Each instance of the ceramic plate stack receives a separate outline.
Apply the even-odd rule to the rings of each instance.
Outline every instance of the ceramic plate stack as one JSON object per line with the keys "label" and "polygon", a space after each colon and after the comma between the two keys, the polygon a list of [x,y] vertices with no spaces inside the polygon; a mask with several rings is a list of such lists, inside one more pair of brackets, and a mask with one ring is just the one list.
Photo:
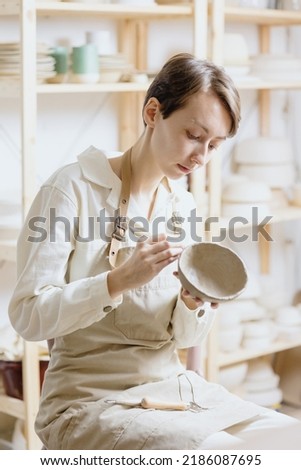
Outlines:
{"label": "ceramic plate stack", "polygon": [[271,54],[261,54],[253,58],[252,63],[251,70],[251,74],[260,78],[268,80],[285,80],[294,81],[292,80],[300,81],[301,71],[301,60],[298,58],[290,54],[279,55]]}
{"label": "ceramic plate stack", "polygon": [[111,55],[100,55],[99,57],[100,73],[100,77],[99,81],[102,82],[109,82],[109,83],[121,81],[122,78],[128,74],[130,74],[133,72],[133,68],[127,61],[124,55],[120,54],[115,54]]}
{"label": "ceramic plate stack", "polygon": [[223,62],[227,72],[232,76],[244,76],[248,74],[250,70],[250,61],[248,49],[246,41],[242,34],[230,33],[226,33],[224,36],[224,48],[223,55],[224,53],[224,58]]}
{"label": "ceramic plate stack", "polygon": [[245,392],[244,399],[265,407],[274,408],[278,408],[281,402],[283,397],[281,389],[278,387],[279,383],[279,376],[275,374],[272,367],[266,359],[267,358],[259,358],[249,362],[248,369],[244,383]]}
{"label": "ceramic plate stack", "polygon": [[242,385],[246,377],[247,372],[248,368],[248,362],[243,362],[222,368],[219,372],[218,382],[230,391],[239,395],[242,393]]}
{"label": "ceramic plate stack", "polygon": [[236,301],[229,301],[231,302],[224,303],[220,305],[218,310],[220,327],[219,329],[218,338],[219,347],[220,351],[228,353],[237,350],[240,346],[242,341],[243,335],[243,328],[241,322],[239,309],[235,308]]}
{"label": "ceramic plate stack", "polygon": [[293,159],[293,151],[289,139],[269,137],[257,137],[243,140],[236,145],[234,152],[234,160],[237,165],[237,172],[242,175],[246,176],[254,181],[264,183],[273,189],[284,189],[289,187],[294,183],[295,177],[295,169]]}
{"label": "ceramic plate stack", "polygon": [[[20,44],[16,41],[11,43],[0,43],[0,77],[2,81],[19,80],[21,71],[21,63]],[[54,67],[56,62],[49,55],[51,49],[44,44],[39,43],[37,46],[37,60],[36,64],[37,68],[37,81],[40,83],[45,81],[55,75]]]}
{"label": "ceramic plate stack", "polygon": [[240,178],[229,178],[224,186],[222,194],[222,216],[231,218],[236,217],[244,217],[248,223],[252,223],[253,216],[253,212],[256,211],[259,218],[263,218],[271,214],[270,203],[272,195],[269,187],[266,183],[259,181],[255,181],[242,175]]}
{"label": "ceramic plate stack", "polygon": [[243,336],[242,346],[247,349],[258,350],[267,348],[278,336],[278,332],[274,321],[271,319],[265,318],[267,319],[260,319],[249,321],[244,323],[243,328],[244,331]]}
{"label": "ceramic plate stack", "polygon": [[298,339],[301,334],[301,311],[300,306],[291,306],[287,306],[279,307],[275,312],[275,322],[278,332],[279,338],[285,340],[291,340]]}
{"label": "ceramic plate stack", "polygon": [[[220,349],[224,352],[229,352],[233,351],[239,347],[243,346],[245,326],[247,322],[259,323],[267,320],[268,316],[267,310],[256,302],[261,294],[258,280],[255,274],[248,270],[248,281],[245,289],[239,297],[233,301],[221,304],[218,310],[219,316],[219,343]],[[229,333],[236,330],[236,333]]]}

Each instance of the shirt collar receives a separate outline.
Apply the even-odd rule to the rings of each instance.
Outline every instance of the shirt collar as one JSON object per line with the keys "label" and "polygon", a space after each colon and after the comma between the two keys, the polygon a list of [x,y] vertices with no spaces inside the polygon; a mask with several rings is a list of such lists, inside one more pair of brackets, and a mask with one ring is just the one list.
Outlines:
{"label": "shirt collar", "polygon": [[107,201],[110,205],[117,209],[119,205],[119,201],[121,189],[121,181],[113,171],[108,161],[108,156],[102,151],[92,146],[91,146],[78,156],[78,161],[81,169],[86,179],[102,187],[110,190],[108,194]]}

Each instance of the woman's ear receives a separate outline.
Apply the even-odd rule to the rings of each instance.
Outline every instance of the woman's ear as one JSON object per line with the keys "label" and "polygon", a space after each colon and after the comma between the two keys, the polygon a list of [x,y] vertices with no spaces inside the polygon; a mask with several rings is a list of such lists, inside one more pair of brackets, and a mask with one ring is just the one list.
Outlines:
{"label": "woman's ear", "polygon": [[146,125],[152,128],[155,126],[155,122],[160,113],[160,103],[157,98],[153,97],[151,97],[146,104],[143,111],[143,118]]}

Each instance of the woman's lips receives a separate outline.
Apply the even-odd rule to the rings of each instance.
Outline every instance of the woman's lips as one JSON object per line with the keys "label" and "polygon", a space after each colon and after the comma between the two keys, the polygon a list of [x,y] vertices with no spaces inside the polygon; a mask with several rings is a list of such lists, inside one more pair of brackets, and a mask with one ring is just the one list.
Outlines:
{"label": "woman's lips", "polygon": [[192,169],[190,169],[179,164],[178,165],[178,166],[182,173],[187,174],[191,173]]}

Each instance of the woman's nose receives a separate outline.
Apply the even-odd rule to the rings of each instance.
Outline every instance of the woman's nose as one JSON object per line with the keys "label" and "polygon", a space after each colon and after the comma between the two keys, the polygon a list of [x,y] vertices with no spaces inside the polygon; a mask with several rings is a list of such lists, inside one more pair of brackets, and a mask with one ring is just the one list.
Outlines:
{"label": "woman's nose", "polygon": [[192,161],[197,164],[197,165],[202,166],[206,163],[207,159],[208,152],[204,151],[200,151],[196,152],[192,155],[191,160]]}
{"label": "woman's nose", "polygon": [[194,161],[197,165],[202,166],[203,166],[208,162],[209,158],[209,154],[208,145],[204,143],[200,142],[199,142],[192,156],[192,161]]}

